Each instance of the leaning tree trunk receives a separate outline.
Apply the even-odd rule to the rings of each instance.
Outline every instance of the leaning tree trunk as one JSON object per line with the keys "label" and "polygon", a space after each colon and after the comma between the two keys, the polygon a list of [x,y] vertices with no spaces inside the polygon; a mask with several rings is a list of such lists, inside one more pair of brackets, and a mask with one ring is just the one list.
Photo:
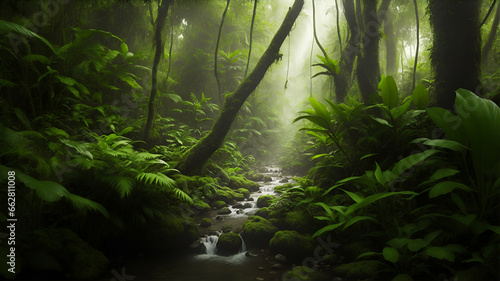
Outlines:
{"label": "leaning tree trunk", "polygon": [[198,173],[206,162],[221,145],[232,124],[239,110],[245,101],[256,88],[273,62],[279,58],[279,50],[285,39],[290,31],[304,4],[304,0],[295,0],[292,7],[287,13],[285,19],[266,50],[251,73],[242,81],[234,93],[228,94],[225,100],[220,113],[209,133],[198,141],[198,143],[188,150],[183,156],[176,168],[183,174],[193,174]]}
{"label": "leaning tree trunk", "polygon": [[498,28],[498,26],[500,22],[500,3],[497,3],[497,8],[494,20],[491,28],[488,34],[488,36],[482,50],[482,54],[483,58],[482,57],[483,62],[483,66],[486,65],[489,52],[491,50]]}
{"label": "leaning tree trunk", "polygon": [[480,7],[481,1],[477,0],[458,1],[454,0],[429,0],[430,21],[433,32],[433,45],[431,51],[431,61],[435,74],[435,94],[437,98],[437,105],[446,109],[454,109],[455,91],[460,88],[464,88],[473,91],[480,86],[481,52],[481,40],[479,22]]}
{"label": "leaning tree trunk", "polygon": [[155,34],[155,41],[156,49],[154,58],[153,62],[152,75],[152,83],[149,101],[148,106],[148,114],[146,122],[143,136],[144,140],[148,140],[150,135],[151,130],[155,112],[154,108],[157,91],[157,75],[158,67],[163,50],[163,44],[161,36],[162,29],[165,24],[166,19],[170,5],[172,4],[174,0],[163,0],[159,7],[156,21]]}

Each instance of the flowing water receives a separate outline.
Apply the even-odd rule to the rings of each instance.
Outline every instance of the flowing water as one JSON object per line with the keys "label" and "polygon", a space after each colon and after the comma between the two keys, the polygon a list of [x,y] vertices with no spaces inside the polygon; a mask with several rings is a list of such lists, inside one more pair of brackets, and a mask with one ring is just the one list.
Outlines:
{"label": "flowing water", "polygon": [[[282,280],[283,270],[273,270],[269,261],[266,260],[266,254],[257,252],[248,257],[246,253],[247,251],[244,240],[239,253],[231,256],[221,256],[217,255],[216,244],[221,233],[222,232],[218,231],[215,233],[201,237],[206,250],[205,254],[191,255],[184,255],[173,258],[151,257],[144,257],[126,266],[126,274],[129,276],[137,276],[133,280],[146,281],[246,281],[264,280],[269,281],[276,280]],[[256,203],[259,196],[270,194],[274,194],[274,187],[278,185],[283,185],[279,181],[283,179],[278,172],[279,169],[274,167],[267,167],[273,172],[263,173],[272,176],[272,182],[260,182],[260,191],[251,193],[252,201],[244,201],[239,203],[252,203],[252,208],[239,209],[230,207],[232,213],[227,215],[221,215],[224,220],[215,220],[216,213],[212,213],[211,219],[213,228],[220,230],[225,225],[233,226],[233,230],[241,230],[241,227],[247,218],[258,210]]]}

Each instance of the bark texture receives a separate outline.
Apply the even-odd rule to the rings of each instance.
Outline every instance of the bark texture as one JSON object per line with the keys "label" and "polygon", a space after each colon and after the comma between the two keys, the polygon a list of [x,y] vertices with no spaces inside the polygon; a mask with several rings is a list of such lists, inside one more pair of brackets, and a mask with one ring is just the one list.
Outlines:
{"label": "bark texture", "polygon": [[455,97],[455,89],[464,88],[474,92],[480,87],[481,49],[480,23],[479,20],[481,1],[477,0],[460,1],[452,0],[429,0],[430,21],[433,32],[433,45],[431,51],[431,61],[435,74],[435,93],[438,106],[447,109],[453,109]]}

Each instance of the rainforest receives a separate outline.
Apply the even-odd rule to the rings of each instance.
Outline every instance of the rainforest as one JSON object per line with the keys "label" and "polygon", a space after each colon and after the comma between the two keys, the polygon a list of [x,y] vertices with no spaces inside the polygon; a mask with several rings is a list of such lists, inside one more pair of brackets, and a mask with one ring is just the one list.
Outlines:
{"label": "rainforest", "polygon": [[494,0],[72,0],[6,0],[0,2],[0,274],[3,279],[24,280],[173,281],[463,281],[500,280],[500,2]]}

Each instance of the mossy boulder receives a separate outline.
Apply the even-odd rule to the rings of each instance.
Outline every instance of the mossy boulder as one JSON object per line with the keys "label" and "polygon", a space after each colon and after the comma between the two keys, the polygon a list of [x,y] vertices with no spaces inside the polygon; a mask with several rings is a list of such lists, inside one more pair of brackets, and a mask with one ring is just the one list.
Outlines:
{"label": "mossy boulder", "polygon": [[271,201],[275,199],[276,197],[273,195],[262,195],[264,196],[260,196],[257,201],[257,207],[260,208],[265,207],[269,207],[271,205]]}
{"label": "mossy boulder", "polygon": [[38,230],[31,235],[28,239],[32,249],[24,254],[25,267],[27,270],[31,268],[39,270],[50,271],[54,270],[67,272],[72,279],[81,279],[85,280],[92,279],[96,279],[108,270],[109,260],[105,257],[103,253],[93,248],[70,229],[64,228],[48,228]]}
{"label": "mossy boulder", "polygon": [[226,202],[222,201],[216,201],[212,203],[211,202],[211,206],[217,209],[220,209],[227,206]]}
{"label": "mossy boulder", "polygon": [[255,215],[258,216],[260,216],[264,218],[267,218],[270,212],[271,212],[269,208],[268,207],[264,207],[256,211]]}
{"label": "mossy boulder", "polygon": [[194,200],[193,205],[194,209],[195,209],[201,212],[207,212],[211,209],[209,205],[201,200],[197,199],[198,200]]}
{"label": "mossy boulder", "polygon": [[384,264],[382,262],[373,260],[366,260],[362,261],[358,261],[341,265],[333,269],[333,273],[337,276],[347,279],[352,280],[364,279],[371,278],[371,279],[376,278],[378,273]]}
{"label": "mossy boulder", "polygon": [[277,231],[271,240],[270,239],[269,246],[271,251],[276,254],[282,254],[287,257],[288,260],[294,262],[299,262],[308,256],[312,256],[314,250],[313,241],[311,237],[302,235],[295,231],[284,230],[286,231]]}
{"label": "mossy boulder", "polygon": [[149,224],[146,232],[141,228],[135,230],[133,236],[142,241],[141,249],[144,251],[149,252],[182,251],[189,247],[193,241],[199,239],[200,235],[198,227],[192,220],[187,220],[182,217],[170,214],[166,215],[166,219],[159,219]]}
{"label": "mossy boulder", "polygon": [[228,207],[224,207],[217,212],[220,215],[230,214],[232,212]]}
{"label": "mossy boulder", "polygon": [[229,192],[221,189],[217,189],[215,193],[214,199],[217,201],[223,201],[227,204],[233,204],[234,202],[234,200],[232,194]]}
{"label": "mossy boulder", "polygon": [[255,182],[248,180],[245,178],[241,176],[230,176],[229,184],[228,184],[230,188],[235,190],[241,188],[245,188],[252,191],[258,191],[259,189],[259,184]]}
{"label": "mossy boulder", "polygon": [[245,198],[243,194],[238,192],[232,192],[233,199],[235,199],[237,201],[244,201]]}
{"label": "mossy boulder", "polygon": [[252,181],[261,181],[268,182],[272,181],[272,180],[271,176],[258,173],[250,172],[248,172],[244,174],[245,178]]}
{"label": "mossy boulder", "polygon": [[220,236],[216,245],[217,249],[217,254],[222,255],[232,255],[238,253],[241,248],[242,244],[242,240],[240,236],[238,234],[230,232],[231,233],[224,233]]}
{"label": "mossy boulder", "polygon": [[329,278],[322,273],[314,270],[306,266],[297,266],[293,268],[285,275],[285,276],[283,280],[286,281],[319,281],[330,280],[330,278]]}
{"label": "mossy boulder", "polygon": [[279,229],[272,225],[269,221],[262,217],[258,216],[250,216],[244,224],[242,232],[242,236],[245,240],[246,244],[250,247],[259,248],[267,248],[270,240]]}
{"label": "mossy boulder", "polygon": [[311,228],[311,227],[315,222],[313,218],[311,216],[304,212],[300,212],[294,211],[294,212],[287,213],[284,221],[287,229],[294,230],[300,233],[305,234],[314,232]]}
{"label": "mossy boulder", "polygon": [[244,188],[238,188],[236,191],[236,192],[241,193],[244,197],[245,198],[249,198],[250,196],[250,191],[248,189]]}
{"label": "mossy boulder", "polygon": [[203,227],[207,227],[211,226],[212,223],[210,219],[208,218],[202,218],[200,222],[200,226]]}

